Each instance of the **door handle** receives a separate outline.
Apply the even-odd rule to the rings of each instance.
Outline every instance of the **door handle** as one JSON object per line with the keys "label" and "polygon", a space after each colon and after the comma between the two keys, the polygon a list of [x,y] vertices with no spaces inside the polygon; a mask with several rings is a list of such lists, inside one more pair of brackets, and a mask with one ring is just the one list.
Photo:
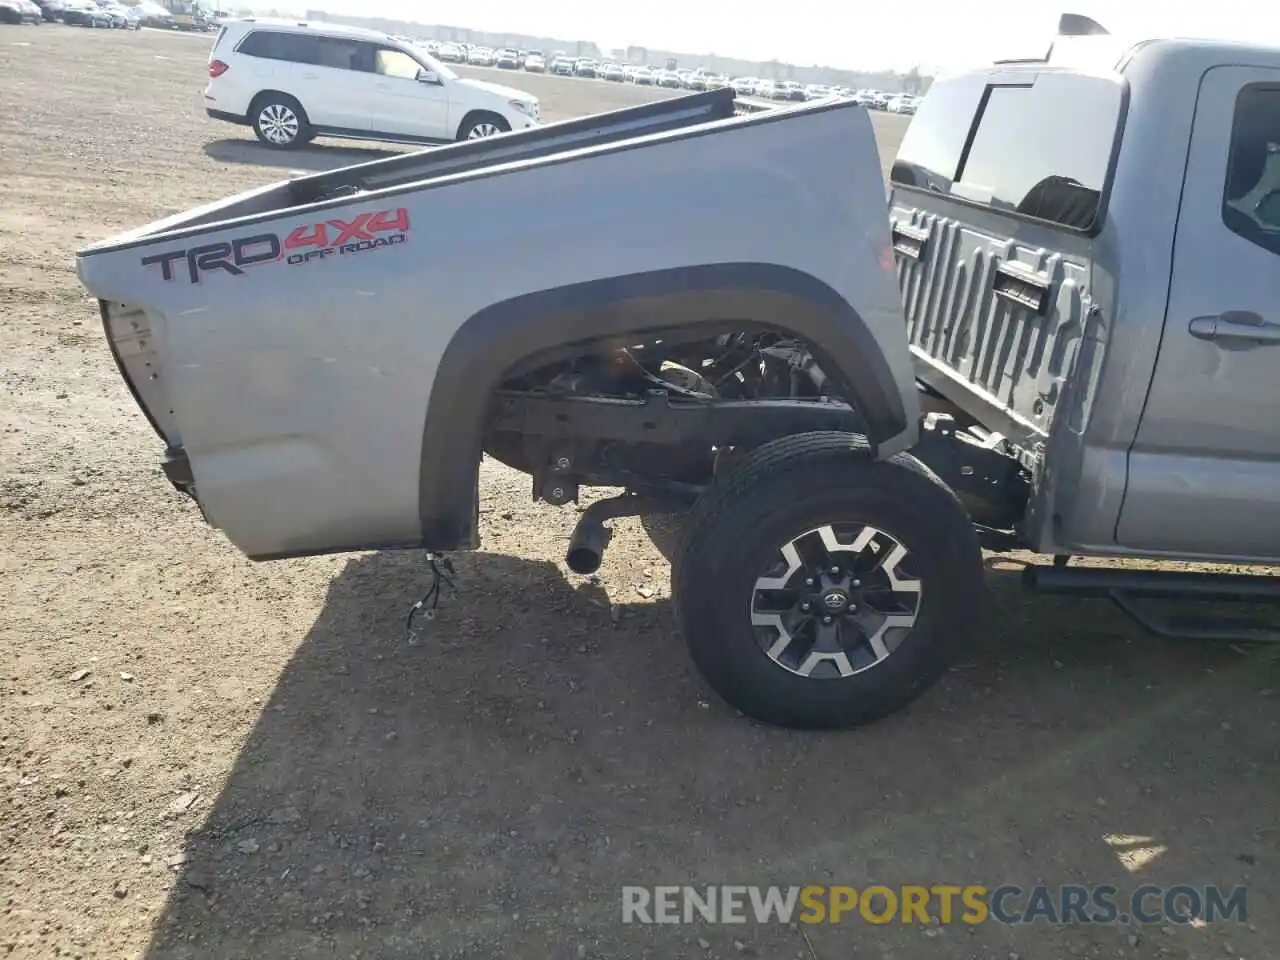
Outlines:
{"label": "door handle", "polygon": [[1217,316],[1198,317],[1191,320],[1188,329],[1192,336],[1205,341],[1250,341],[1260,344],[1280,344],[1280,324],[1265,321],[1257,314],[1250,312],[1228,312]]}

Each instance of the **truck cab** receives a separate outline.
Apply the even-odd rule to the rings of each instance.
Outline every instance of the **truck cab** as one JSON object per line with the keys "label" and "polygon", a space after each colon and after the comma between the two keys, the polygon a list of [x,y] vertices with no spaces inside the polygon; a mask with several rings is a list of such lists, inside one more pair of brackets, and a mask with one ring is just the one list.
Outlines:
{"label": "truck cab", "polygon": [[1015,528],[1036,552],[1258,563],[1280,559],[1280,273],[1280,49],[1212,41],[1117,38],[1093,26],[1056,39],[1045,58],[1000,63],[934,82],[905,137],[889,178],[891,231],[916,374],[939,408],[1001,436],[1030,474],[1030,495]]}

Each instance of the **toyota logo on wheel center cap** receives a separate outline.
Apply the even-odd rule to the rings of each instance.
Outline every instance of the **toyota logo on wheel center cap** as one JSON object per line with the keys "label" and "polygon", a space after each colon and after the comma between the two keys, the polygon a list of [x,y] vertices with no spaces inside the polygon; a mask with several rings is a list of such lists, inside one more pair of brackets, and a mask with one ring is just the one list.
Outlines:
{"label": "toyota logo on wheel center cap", "polygon": [[825,608],[833,612],[842,610],[848,605],[849,599],[847,595],[841,591],[830,591],[823,596],[822,601]]}

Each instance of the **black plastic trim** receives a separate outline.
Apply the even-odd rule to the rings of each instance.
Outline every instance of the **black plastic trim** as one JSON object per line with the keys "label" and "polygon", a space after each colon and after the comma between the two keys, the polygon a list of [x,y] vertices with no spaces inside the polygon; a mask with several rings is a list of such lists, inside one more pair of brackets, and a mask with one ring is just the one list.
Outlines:
{"label": "black plastic trim", "polygon": [[664,331],[705,324],[709,328],[732,320],[741,327],[764,326],[785,330],[807,342],[822,367],[862,416],[871,448],[907,430],[907,417],[892,373],[871,330],[853,307],[830,286],[802,271],[770,263],[725,263],[682,267],[597,280],[532,293],[489,306],[466,321],[452,339],[439,362],[427,410],[421,454],[420,510],[424,548],[439,550],[466,549],[477,546],[477,477],[485,427],[495,392],[511,369],[532,355],[555,348],[632,343],[635,336],[660,337]]}
{"label": "black plastic trim", "polygon": [[246,126],[251,125],[251,121],[245,116],[231,112],[218,110],[211,108],[206,108],[206,115],[213,119],[242,126]]}
{"label": "black plastic trim", "polygon": [[394,143],[425,146],[455,143],[448,139],[438,138],[416,137],[408,135],[385,133],[357,128],[312,125],[312,129],[316,136],[323,136],[362,141]]}

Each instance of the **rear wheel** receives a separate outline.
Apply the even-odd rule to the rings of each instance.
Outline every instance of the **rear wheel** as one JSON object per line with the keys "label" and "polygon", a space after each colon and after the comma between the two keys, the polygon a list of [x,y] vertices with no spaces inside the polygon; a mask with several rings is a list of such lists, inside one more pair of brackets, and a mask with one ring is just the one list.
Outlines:
{"label": "rear wheel", "polygon": [[710,685],[730,704],[755,719],[788,727],[841,728],[871,722],[905,707],[933,684],[978,625],[984,590],[981,550],[968,515],[953,493],[913,457],[900,454],[882,463],[870,460],[865,442],[851,434],[817,433],[786,437],[751,452],[710,486],[687,519],[683,543],[673,563],[672,588],[678,620],[694,661]]}
{"label": "rear wheel", "polygon": [[293,98],[283,94],[264,94],[256,99],[250,110],[255,133],[261,142],[274,149],[291,149],[308,143],[313,137],[308,119],[300,104]]}

